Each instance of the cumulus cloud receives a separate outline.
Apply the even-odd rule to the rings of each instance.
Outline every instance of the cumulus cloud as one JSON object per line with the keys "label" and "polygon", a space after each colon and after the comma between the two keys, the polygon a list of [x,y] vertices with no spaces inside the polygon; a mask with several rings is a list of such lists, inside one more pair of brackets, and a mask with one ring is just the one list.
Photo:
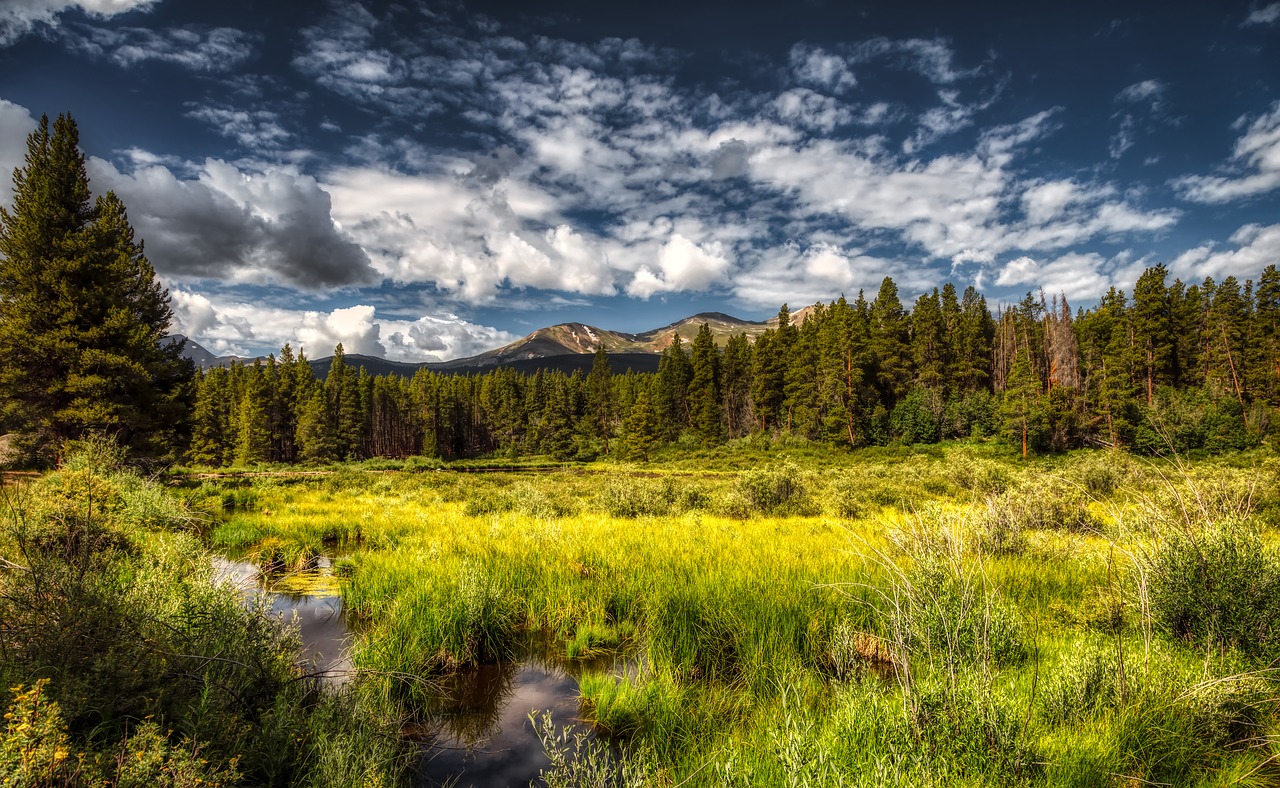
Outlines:
{"label": "cumulus cloud", "polygon": [[1236,248],[1220,250],[1215,243],[1206,243],[1185,252],[1177,257],[1170,265],[1170,270],[1187,281],[1196,282],[1206,277],[1222,278],[1231,274],[1241,279],[1254,277],[1268,265],[1275,265],[1280,259],[1280,224],[1265,225],[1257,224],[1247,224],[1238,229],[1228,240]]}
{"label": "cumulus cloud", "polygon": [[26,152],[25,139],[37,126],[37,122],[26,108],[0,98],[0,184],[4,184],[0,189],[0,206],[9,207],[12,197],[10,175],[15,169],[24,165]]}
{"label": "cumulus cloud", "polygon": [[916,261],[903,261],[877,256],[857,247],[845,248],[832,243],[820,242],[804,248],[793,242],[769,251],[768,260],[761,260],[733,277],[732,289],[735,300],[754,309],[776,309],[779,303],[788,302],[793,308],[831,299],[842,293],[852,300],[859,290],[865,290],[871,298],[887,275],[908,292],[925,289],[937,283],[940,271]]}
{"label": "cumulus cloud", "polygon": [[1112,279],[1103,270],[1109,263],[1108,259],[1096,253],[1078,253],[1072,252],[1050,259],[1034,259],[1028,256],[1021,256],[1006,263],[1001,269],[995,283],[1000,286],[1026,286],[1031,290],[1040,289],[1055,294],[1062,293],[1072,300],[1095,299],[1104,294],[1113,284]]}
{"label": "cumulus cloud", "polygon": [[469,357],[510,343],[519,338],[515,335],[498,329],[469,322],[451,314],[443,316],[425,316],[408,324],[384,320],[384,328],[394,329],[384,341],[388,359],[404,361],[443,361]]}
{"label": "cumulus cloud", "polygon": [[[1270,110],[1252,121],[1243,135],[1237,140],[1225,175],[1206,176],[1192,175],[1175,180],[1174,185],[1186,200],[1215,204],[1256,196],[1280,188],[1280,100],[1272,104]],[[1242,126],[1248,121],[1248,117],[1237,120],[1237,126]]]}
{"label": "cumulus cloud", "polygon": [[647,299],[655,293],[680,291],[701,291],[720,281],[730,266],[719,241],[704,245],[696,244],[676,232],[659,250],[656,262],[656,271],[647,264],[641,266],[626,289],[627,294]]}
{"label": "cumulus cloud", "polygon": [[375,307],[362,304],[328,310],[282,308],[237,300],[224,302],[190,290],[176,288],[170,289],[174,315],[173,332],[184,334],[215,353],[254,356],[277,352],[286,343],[314,358],[329,356],[339,342],[346,352],[410,362],[441,361],[466,357],[513,342],[517,336],[491,327],[471,323],[453,314],[429,315],[412,321],[378,318]]}
{"label": "cumulus cloud", "polygon": [[77,8],[88,15],[101,18],[107,18],[134,10],[145,10],[159,0],[6,0],[0,7],[0,46],[8,45],[34,29],[37,25],[58,26],[59,15],[71,8]]}
{"label": "cumulus cloud", "polygon": [[[794,88],[779,95],[773,102],[778,115],[783,121],[797,124],[805,128],[828,133],[838,126],[850,123],[853,119],[853,113],[849,108],[832,97],[817,93],[806,88]],[[864,115],[864,122],[874,123],[888,111],[888,105],[881,105],[869,109]]]}
{"label": "cumulus cloud", "polygon": [[114,29],[77,26],[74,32],[68,30],[63,37],[72,48],[91,57],[106,59],[124,68],[151,61],[180,66],[195,71],[212,73],[229,71],[248,59],[253,54],[256,37],[252,34],[232,28],[209,28],[194,26],[157,30],[133,27]]}
{"label": "cumulus cloud", "polygon": [[128,205],[132,224],[146,243],[148,256],[161,274],[181,279],[213,278],[255,283],[280,283],[306,290],[373,283],[377,277],[365,252],[332,221],[330,196],[313,178],[278,166],[249,171],[213,158],[194,166],[195,178],[182,178],[163,164],[142,165],[123,172],[111,163],[92,156],[87,163],[96,190],[114,189]]}
{"label": "cumulus cloud", "polygon": [[712,155],[710,163],[712,177],[718,180],[740,176],[746,174],[749,155],[749,147],[741,140],[734,139],[722,142]]}
{"label": "cumulus cloud", "polygon": [[457,160],[452,171],[413,175],[377,168],[341,168],[328,174],[325,188],[334,195],[334,216],[369,253],[381,274],[392,281],[429,283],[473,304],[494,299],[501,287],[537,288],[596,295],[613,295],[615,277],[607,250],[598,247],[597,241],[558,219],[553,198],[542,190],[515,179],[489,185],[467,177],[471,164]]}

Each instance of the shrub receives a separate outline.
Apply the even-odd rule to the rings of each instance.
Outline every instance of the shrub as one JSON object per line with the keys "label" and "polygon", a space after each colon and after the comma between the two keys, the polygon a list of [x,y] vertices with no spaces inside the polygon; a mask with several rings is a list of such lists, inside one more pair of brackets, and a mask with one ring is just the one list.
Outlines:
{"label": "shrub", "polygon": [[1074,476],[1089,494],[1096,497],[1103,497],[1111,494],[1127,479],[1132,479],[1135,475],[1135,471],[1130,462],[1118,452],[1111,451],[1107,452],[1091,452],[1085,460],[1077,464],[1074,469]]}
{"label": "shrub", "polygon": [[1151,618],[1160,629],[1179,639],[1208,645],[1225,644],[1252,655],[1274,655],[1280,651],[1280,574],[1280,558],[1264,544],[1255,531],[1231,521],[1204,530],[1171,534],[1148,562],[1146,570]]}
{"label": "shrub", "polygon": [[745,517],[755,514],[786,516],[802,516],[816,513],[816,508],[810,494],[808,480],[796,464],[790,460],[765,468],[751,469],[740,474],[721,505],[722,510],[730,516]]}
{"label": "shrub", "polygon": [[1012,477],[1004,467],[993,462],[962,455],[953,462],[951,468],[951,479],[956,485],[979,495],[997,495],[1005,492],[1012,484]]}

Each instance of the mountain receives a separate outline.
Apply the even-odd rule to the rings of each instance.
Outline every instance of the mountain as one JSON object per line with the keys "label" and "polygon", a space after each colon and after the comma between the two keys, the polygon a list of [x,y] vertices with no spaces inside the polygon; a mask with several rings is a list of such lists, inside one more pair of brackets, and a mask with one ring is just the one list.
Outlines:
{"label": "mountain", "polygon": [[[614,372],[656,372],[660,353],[672,343],[677,333],[686,345],[692,342],[704,323],[709,327],[717,344],[723,346],[731,336],[744,332],[752,342],[766,330],[777,327],[777,317],[764,321],[747,321],[717,311],[697,314],[665,326],[636,334],[618,332],[574,322],[541,328],[508,345],[470,357],[442,362],[409,363],[358,354],[346,354],[346,363],[353,368],[364,367],[370,375],[394,374],[410,378],[420,369],[463,374],[499,368],[508,368],[530,373],[543,369],[571,373],[576,370],[590,371],[595,350],[603,346],[610,356],[610,365]],[[183,354],[202,369],[234,363],[252,363],[257,359],[234,356],[216,356],[188,338]],[[308,361],[319,378],[328,374],[331,357]],[[799,325],[813,312],[813,307],[805,307],[791,315],[792,323]],[[184,339],[181,335],[174,335],[166,340]]]}

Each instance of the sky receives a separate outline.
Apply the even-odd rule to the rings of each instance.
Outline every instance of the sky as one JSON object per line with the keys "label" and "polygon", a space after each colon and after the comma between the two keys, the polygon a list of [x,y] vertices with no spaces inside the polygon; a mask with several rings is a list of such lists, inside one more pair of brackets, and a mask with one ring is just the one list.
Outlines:
{"label": "sky", "polygon": [[1086,309],[1112,286],[1128,290],[1144,268],[1161,262],[1185,282],[1253,277],[1280,259],[1280,2],[789,2],[430,2],[110,0],[0,0],[0,172],[22,166],[26,139],[42,114],[75,117],[94,193],[116,191],[173,301],[174,328],[216,353],[266,354],[288,342],[317,358],[334,348],[405,361],[447,360],[490,350],[544,325],[572,321],[637,333],[706,310],[755,320],[864,289],[869,299],[890,275],[906,304],[944,282],[977,287],[994,307],[1041,289]]}

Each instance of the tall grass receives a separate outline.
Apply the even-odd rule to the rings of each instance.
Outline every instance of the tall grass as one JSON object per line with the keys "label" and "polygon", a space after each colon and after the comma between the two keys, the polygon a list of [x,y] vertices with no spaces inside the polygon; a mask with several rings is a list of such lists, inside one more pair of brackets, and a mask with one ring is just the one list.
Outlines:
{"label": "tall grass", "polygon": [[[636,762],[600,761],[616,779],[625,766],[651,783],[694,785],[1004,785],[1219,784],[1228,778],[1262,786],[1276,775],[1277,685],[1268,667],[1271,625],[1274,530],[1257,515],[1277,493],[1268,476],[1221,464],[1142,463],[1115,453],[1082,453],[1024,463],[972,443],[915,452],[891,448],[833,458],[819,447],[748,443],[679,460],[677,471],[605,465],[545,474],[377,474],[355,471],[285,484],[254,481],[254,508],[237,508],[212,530],[214,540],[343,545],[356,550],[341,578],[344,604],[363,623],[355,660],[371,677],[369,699],[387,714],[414,715],[430,704],[436,679],[476,664],[510,658],[530,633],[541,633],[563,654],[598,656],[617,644],[633,655],[625,670],[583,668],[581,714]],[[554,747],[572,746],[573,736],[547,726]]]}

